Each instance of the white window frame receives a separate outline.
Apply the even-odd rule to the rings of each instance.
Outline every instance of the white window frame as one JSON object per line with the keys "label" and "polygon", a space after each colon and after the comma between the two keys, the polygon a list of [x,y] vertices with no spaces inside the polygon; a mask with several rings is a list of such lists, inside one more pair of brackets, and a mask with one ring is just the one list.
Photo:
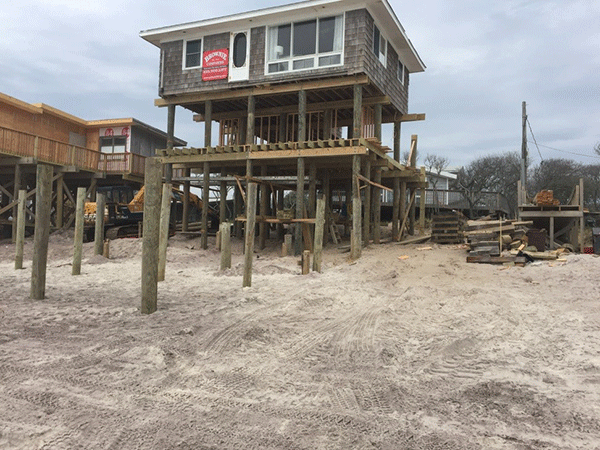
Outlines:
{"label": "white window frame", "polygon": [[[265,40],[265,68],[264,70],[265,76],[275,76],[292,72],[299,72],[309,70],[325,69],[335,67],[339,67],[344,65],[345,33],[345,12],[338,14],[330,14],[317,17],[307,18],[300,18],[293,21],[280,23],[266,27]],[[319,20],[331,17],[341,17],[341,49],[329,52],[319,53]],[[304,22],[316,20],[317,24],[316,29],[315,53],[310,55],[293,56],[294,36],[294,23]],[[290,24],[291,28],[290,33],[290,55],[285,58],[273,60],[269,60],[269,34],[271,29]],[[336,64],[332,64],[320,66],[319,59],[323,57],[332,56],[340,55],[340,62]],[[293,67],[294,62],[311,59],[315,60],[313,66],[305,68],[295,69]],[[273,72],[269,72],[269,65],[288,62],[288,69]]]}
{"label": "white window frame", "polygon": [[[375,40],[375,30],[377,29],[379,32],[379,46],[378,50],[376,54],[377,59],[387,68],[387,64],[388,46],[389,42],[381,30],[381,28],[374,22],[373,37],[373,44]],[[382,40],[384,43],[384,49],[383,53],[381,52]],[[374,44],[372,48],[374,51]]]}
{"label": "white window frame", "polygon": [[[204,37],[194,37],[184,41],[183,49],[182,62],[182,70],[190,70],[201,69],[203,65],[203,59]],[[186,67],[187,54],[187,48],[188,42],[198,41],[200,39],[200,64],[197,66]]]}
{"label": "white window frame", "polygon": [[[128,136],[100,136],[100,143],[99,141],[100,152],[104,154],[113,154],[117,153],[119,154],[124,153],[128,153],[129,141]],[[120,146],[115,145],[115,139],[124,139],[124,148],[123,152],[115,152],[115,148]],[[112,142],[112,146],[103,145],[103,141],[106,141],[110,139]],[[111,150],[110,152],[101,150],[104,148],[110,148]]]}
{"label": "white window frame", "polygon": [[406,67],[399,58],[398,61],[398,71],[397,75],[398,79],[403,86],[405,83],[405,75]]}

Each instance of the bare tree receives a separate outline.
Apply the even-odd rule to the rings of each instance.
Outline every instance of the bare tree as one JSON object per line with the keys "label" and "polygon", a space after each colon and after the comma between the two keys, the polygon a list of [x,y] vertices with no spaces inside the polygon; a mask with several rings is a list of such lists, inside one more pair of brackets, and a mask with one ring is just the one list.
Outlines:
{"label": "bare tree", "polygon": [[517,183],[520,178],[520,155],[516,152],[509,152],[504,154],[498,155],[485,156],[472,161],[468,166],[464,167],[459,171],[456,185],[458,189],[462,191],[468,201],[472,218],[477,208],[490,193],[498,193],[504,196],[508,203],[509,213],[514,216],[517,208]]}
{"label": "bare tree", "polygon": [[552,159],[541,161],[539,165],[533,168],[531,179],[531,191],[536,193],[542,190],[552,190],[554,198],[557,198],[560,202],[564,204],[568,202],[573,192],[575,186],[579,183],[579,178],[583,177],[583,166],[575,161],[561,158]]}
{"label": "bare tree", "polygon": [[435,176],[428,176],[428,182],[433,191],[434,209],[435,207],[436,212],[439,211],[439,205],[443,200],[443,192],[441,200],[437,191],[441,173],[448,166],[449,162],[447,158],[436,155],[428,154],[427,155],[424,162],[426,169],[428,173]]}

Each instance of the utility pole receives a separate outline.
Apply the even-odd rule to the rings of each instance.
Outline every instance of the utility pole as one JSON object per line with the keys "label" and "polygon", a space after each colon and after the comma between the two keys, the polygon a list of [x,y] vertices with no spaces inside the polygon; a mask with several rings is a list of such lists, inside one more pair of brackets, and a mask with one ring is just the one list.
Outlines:
{"label": "utility pole", "polygon": [[[522,144],[521,175],[520,179],[521,183],[521,187],[524,192],[526,192],[526,183],[527,159],[528,155],[527,148],[527,132],[526,128],[527,126],[527,122],[526,103],[524,100],[522,103]],[[525,198],[522,200],[525,201]]]}

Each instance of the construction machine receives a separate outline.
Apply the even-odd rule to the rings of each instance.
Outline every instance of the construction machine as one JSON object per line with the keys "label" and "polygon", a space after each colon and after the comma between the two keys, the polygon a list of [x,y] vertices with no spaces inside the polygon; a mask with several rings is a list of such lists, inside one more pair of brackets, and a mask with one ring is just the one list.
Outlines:
{"label": "construction machine", "polygon": [[[105,194],[106,202],[104,217],[105,235],[107,239],[115,239],[125,237],[138,237],[140,224],[143,220],[144,196],[144,186],[136,192],[129,186],[106,186],[97,188],[97,193]],[[183,206],[184,193],[174,187],[171,194],[173,199],[172,203],[170,223],[174,232],[175,224],[181,221],[183,214]],[[88,240],[92,240],[94,232],[97,211],[95,202],[85,202],[84,219],[85,233]],[[193,193],[189,193],[189,201],[190,209],[188,221],[192,222],[200,220],[203,203],[201,199]],[[209,208],[209,214],[212,226],[218,220],[218,214]]]}

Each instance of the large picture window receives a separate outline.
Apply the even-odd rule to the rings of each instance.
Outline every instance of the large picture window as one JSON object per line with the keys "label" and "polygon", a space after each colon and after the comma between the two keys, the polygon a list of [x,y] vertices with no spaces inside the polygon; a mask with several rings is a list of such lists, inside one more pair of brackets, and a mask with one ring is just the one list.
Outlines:
{"label": "large picture window", "polygon": [[338,65],[342,64],[343,32],[343,16],[335,16],[273,26],[268,29],[267,41],[267,73],[274,73]]}
{"label": "large picture window", "polygon": [[186,41],[185,46],[185,57],[184,64],[185,68],[194,68],[201,67],[202,57],[202,43],[201,39]]}

